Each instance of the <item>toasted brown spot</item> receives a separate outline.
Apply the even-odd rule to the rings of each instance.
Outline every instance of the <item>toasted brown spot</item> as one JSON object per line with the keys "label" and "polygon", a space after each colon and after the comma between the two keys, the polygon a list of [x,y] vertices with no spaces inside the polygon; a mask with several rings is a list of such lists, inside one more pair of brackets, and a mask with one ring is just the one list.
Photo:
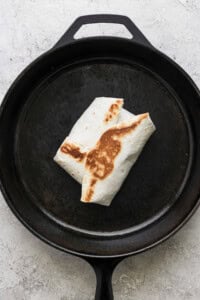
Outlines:
{"label": "toasted brown spot", "polygon": [[75,159],[79,161],[80,162],[85,158],[86,154],[87,153],[81,152],[79,147],[73,144],[69,143],[64,143],[61,147],[60,151],[71,156]]}
{"label": "toasted brown spot", "polygon": [[119,99],[115,102],[120,105],[123,103],[122,99]]}
{"label": "toasted brown spot", "polygon": [[90,202],[94,192],[94,187],[97,181],[105,179],[112,171],[114,167],[114,163],[115,159],[120,152],[121,148],[121,138],[135,129],[142,121],[148,117],[148,113],[140,115],[138,119],[128,126],[123,126],[110,129],[103,133],[101,137],[97,143],[94,149],[88,152],[86,160],[86,166],[94,179],[91,181],[90,185],[86,194],[86,201]]}
{"label": "toasted brown spot", "polygon": [[120,109],[123,102],[121,99],[117,99],[119,100],[115,100],[117,101],[111,105],[105,117],[104,121],[107,122],[111,120],[118,114]]}
{"label": "toasted brown spot", "polygon": [[90,188],[87,192],[86,197],[85,195],[85,200],[86,202],[90,202],[91,199],[94,193],[94,187],[97,181],[96,179],[92,179],[90,184]]}

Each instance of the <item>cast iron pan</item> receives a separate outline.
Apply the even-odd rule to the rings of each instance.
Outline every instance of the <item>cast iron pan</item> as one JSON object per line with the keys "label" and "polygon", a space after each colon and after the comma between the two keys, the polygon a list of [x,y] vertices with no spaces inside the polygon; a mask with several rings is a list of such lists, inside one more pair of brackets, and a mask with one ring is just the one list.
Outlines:
{"label": "cast iron pan", "polygon": [[[166,239],[175,232],[188,220],[199,204],[200,177],[200,94],[195,85],[189,77],[177,64],[153,47],[132,22],[126,16],[106,15],[93,15],[78,18],[53,48],[41,56],[23,71],[10,88],[1,106],[0,119],[0,171],[1,189],[8,204],[14,213],[27,228],[44,241],[61,250],[83,257],[94,267],[97,277],[96,299],[113,299],[111,283],[112,270],[122,258],[146,250]],[[100,96],[125,98],[125,108],[135,113],[149,112],[157,128],[110,207],[105,207],[93,204],[87,205],[80,202],[81,187],[52,160],[58,147],[73,125],[94,98]],[[74,35],[82,25],[91,23],[117,23],[125,25],[133,36],[131,40],[117,37],[93,37],[75,40]]]}

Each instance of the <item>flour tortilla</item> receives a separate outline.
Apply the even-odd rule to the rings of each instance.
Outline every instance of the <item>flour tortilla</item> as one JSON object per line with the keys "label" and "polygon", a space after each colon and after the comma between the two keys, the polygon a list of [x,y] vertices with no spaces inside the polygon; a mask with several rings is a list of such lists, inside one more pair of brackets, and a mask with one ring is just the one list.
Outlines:
{"label": "flour tortilla", "polygon": [[[97,203],[102,205],[109,206],[112,200],[120,189],[122,184],[127,176],[130,170],[136,161],[140,154],[144,146],[154,131],[155,127],[148,113],[146,116],[139,124],[135,129],[126,134],[120,139],[121,143],[121,149],[119,153],[116,157],[114,161],[114,166],[112,172],[104,179],[98,179],[94,185],[91,184],[95,177],[91,172],[86,166],[82,184],[82,192],[81,201],[89,203]],[[142,115],[135,116],[124,110],[122,110],[119,121],[121,122],[116,125],[113,125],[112,128],[116,129],[128,127],[135,123],[140,119]],[[88,197],[90,193],[90,200]]]}
{"label": "flour tortilla", "polygon": [[[78,147],[81,153],[85,153],[95,146],[97,141],[104,131],[105,131],[110,127],[118,122],[119,117],[121,109],[123,105],[123,99],[103,97],[99,97],[94,100],[90,105],[84,112],[77,121],[69,134],[65,139],[59,148],[54,158],[55,162],[59,165],[77,181],[81,184],[83,176],[85,171],[84,162],[84,157],[82,160],[78,160],[72,156],[62,152],[61,149],[63,145],[68,144],[72,145],[78,149]],[[115,110],[111,110],[112,106]]]}

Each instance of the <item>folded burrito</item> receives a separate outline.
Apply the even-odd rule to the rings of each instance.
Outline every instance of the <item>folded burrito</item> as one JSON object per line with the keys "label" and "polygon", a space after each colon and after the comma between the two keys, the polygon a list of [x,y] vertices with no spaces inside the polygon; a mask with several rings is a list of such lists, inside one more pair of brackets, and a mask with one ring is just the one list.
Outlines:
{"label": "folded burrito", "polygon": [[123,109],[118,124],[114,125],[105,131],[101,136],[94,147],[87,153],[84,164],[85,164],[84,175],[82,183],[82,192],[81,201],[89,203],[97,203],[102,205],[109,206],[128,174],[131,168],[136,161],[148,139],[154,131],[155,127],[148,113],[135,116]]}
{"label": "folded burrito", "polygon": [[103,97],[99,97],[94,100],[77,121],[69,134],[65,139],[59,148],[54,158],[55,161],[67,172],[76,180],[80,183],[82,182],[83,175],[85,171],[85,167],[84,164],[87,152],[93,147],[94,147],[97,141],[104,132],[113,125],[117,124],[120,114],[121,109],[123,105],[124,99]]}
{"label": "folded burrito", "polygon": [[122,108],[124,99],[102,97],[95,99],[74,125],[71,131],[59,148],[54,158],[57,163],[76,180],[82,184],[82,192],[81,201],[87,203],[95,203],[108,206],[120,188],[127,175],[140,154],[145,144],[155,129],[155,127],[148,113],[140,115],[135,115]]}

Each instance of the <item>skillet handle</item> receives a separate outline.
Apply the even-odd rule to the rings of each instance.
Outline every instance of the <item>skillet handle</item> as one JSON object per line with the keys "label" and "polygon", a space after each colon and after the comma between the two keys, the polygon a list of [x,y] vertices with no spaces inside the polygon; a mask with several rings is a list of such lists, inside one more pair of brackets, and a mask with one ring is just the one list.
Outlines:
{"label": "skillet handle", "polygon": [[121,15],[105,14],[97,14],[95,15],[88,15],[82,16],[76,19],[65,33],[56,44],[54,47],[59,47],[72,42],[75,41],[74,36],[76,32],[80,29],[82,25],[88,24],[101,23],[111,23],[120,24],[124,25],[127,29],[132,35],[132,40],[138,43],[148,46],[152,46],[148,40],[146,38],[131,20],[126,16]]}
{"label": "skillet handle", "polygon": [[96,275],[96,279],[97,283],[96,288],[95,300],[113,300],[112,281],[112,275],[114,270],[118,263],[122,260],[121,258],[107,259],[102,259],[88,258],[86,259],[94,269]]}

